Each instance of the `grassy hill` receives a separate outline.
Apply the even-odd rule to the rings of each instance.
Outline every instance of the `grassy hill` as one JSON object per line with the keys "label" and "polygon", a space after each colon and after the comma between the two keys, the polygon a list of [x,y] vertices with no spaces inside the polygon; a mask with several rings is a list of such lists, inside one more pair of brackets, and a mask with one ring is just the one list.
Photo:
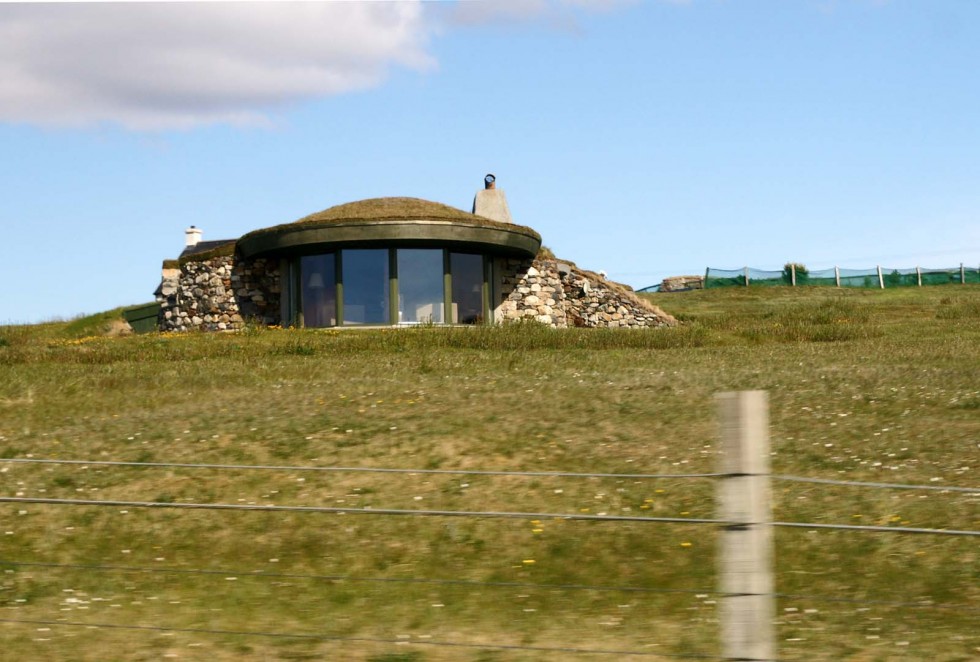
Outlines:
{"label": "grassy hill", "polygon": [[[339,332],[251,329],[239,334],[106,337],[103,318],[33,327],[0,327],[0,458],[87,460],[87,464],[0,463],[0,494],[6,497],[214,504],[713,517],[712,480],[310,471],[298,467],[336,467],[637,474],[714,472],[716,424],[712,394],[726,390],[769,390],[774,474],[865,481],[975,487],[980,439],[980,287],[967,285],[889,291],[755,288],[651,295],[651,300],[686,323],[665,331],[553,330],[532,326]],[[713,525],[578,521],[543,518],[441,517],[0,502],[0,630],[8,659],[320,659],[384,661],[606,660],[719,654]],[[780,660],[968,660],[980,657],[980,562],[976,538],[778,528],[776,550]],[[962,492],[919,492],[774,482],[776,520],[980,530],[977,496]],[[265,469],[96,465],[96,461],[282,466]]]}

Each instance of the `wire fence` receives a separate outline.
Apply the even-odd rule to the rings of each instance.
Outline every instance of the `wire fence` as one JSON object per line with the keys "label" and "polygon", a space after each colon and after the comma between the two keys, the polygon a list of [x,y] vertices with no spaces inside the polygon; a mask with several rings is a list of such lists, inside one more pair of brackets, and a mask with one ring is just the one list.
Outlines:
{"label": "wire fence", "polygon": [[[405,516],[493,518],[536,520],[549,519],[620,522],[654,522],[680,524],[704,524],[741,526],[745,523],[712,518],[593,514],[576,513],[475,510],[446,510],[436,509],[283,505],[274,503],[256,504],[204,503],[172,501],[89,499],[72,499],[48,497],[2,496],[0,503],[9,503],[198,510],[260,511]],[[532,478],[545,477],[632,479],[673,479],[724,478],[732,475],[723,473],[613,473],[420,469],[405,468],[184,463],[90,460],[43,458],[0,458],[0,463],[29,464],[52,464],[111,467],[264,471],[298,471],[424,475],[501,476]],[[776,527],[900,532],[907,533],[966,536],[980,536],[980,531],[934,528],[774,521],[769,524]],[[897,484],[790,476],[773,476],[772,480],[882,489],[915,490],[980,494],[980,488],[952,486]]]}
{"label": "wire fence", "polygon": [[[72,563],[50,562],[4,554],[0,559],[0,568],[42,571],[231,577],[246,580],[410,584],[466,588],[481,591],[509,589],[569,592],[676,594],[726,598],[740,595],[709,588],[686,589],[656,586],[471,580],[424,577],[397,577],[301,572],[271,572],[232,568],[199,568],[132,566],[104,563]],[[258,511],[346,516],[427,517],[587,521],[594,522],[709,526],[719,529],[744,527],[750,523],[714,518],[641,516],[554,512],[315,506],[266,503],[260,504],[9,496],[0,496],[0,503],[80,508],[100,507],[222,511]],[[691,653],[594,646],[551,646],[504,642],[492,643],[466,641],[367,636],[245,628],[191,627],[59,618],[0,618],[0,623],[45,628],[79,628],[106,630],[183,633],[205,635],[393,646],[416,645],[445,649],[509,651],[540,655],[587,655],[612,658],[645,657],[676,659],[733,659],[719,655],[696,652]],[[734,476],[724,473],[611,473],[472,470],[284,465],[262,465],[37,458],[0,458],[0,463],[8,467],[19,465],[62,465],[155,471],[176,469],[227,472],[267,471],[521,477],[533,480],[543,477],[567,479],[663,480],[726,479]],[[942,609],[968,613],[980,611],[976,605],[919,600],[886,600],[827,595],[771,592],[770,597],[791,600],[835,603],[902,610]],[[952,494],[980,494],[978,487],[852,481],[815,477],[776,475],[771,479],[787,483],[814,484],[875,490],[914,490]],[[980,536],[980,531],[810,522],[771,522],[771,526],[877,534],[953,536]]]}
{"label": "wire fence", "polygon": [[789,263],[781,271],[763,270],[747,267],[735,270],[706,268],[703,284],[703,288],[764,286],[821,286],[882,289],[900,287],[920,287],[925,285],[972,284],[980,283],[980,268],[968,267],[963,264],[957,267],[941,268],[884,268],[880,266],[866,269],[851,269],[835,267],[826,269],[811,270],[802,265]]}

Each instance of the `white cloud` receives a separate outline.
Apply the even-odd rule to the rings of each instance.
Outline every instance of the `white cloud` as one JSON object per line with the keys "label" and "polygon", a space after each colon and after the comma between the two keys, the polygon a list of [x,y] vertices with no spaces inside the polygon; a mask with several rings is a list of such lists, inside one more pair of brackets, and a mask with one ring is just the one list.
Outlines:
{"label": "white cloud", "polygon": [[492,23],[518,23],[537,19],[550,10],[550,3],[546,0],[507,0],[485,1],[478,0],[469,2],[463,1],[446,6],[447,18],[451,24],[464,25],[476,25]]}
{"label": "white cloud", "polygon": [[299,101],[380,85],[393,65],[423,71],[435,64],[426,51],[429,33],[419,0],[395,2],[127,3],[0,5],[0,121],[74,127],[109,121],[136,130],[192,127],[212,123],[251,124],[268,122],[268,111]]}
{"label": "white cloud", "polygon": [[[485,25],[510,25],[535,22],[548,24],[553,27],[568,29],[577,29],[576,14],[583,12],[606,12],[630,5],[637,4],[639,0],[475,0],[458,2],[443,7],[445,19],[449,24],[466,26]],[[670,2],[685,2],[688,0],[660,0]]]}

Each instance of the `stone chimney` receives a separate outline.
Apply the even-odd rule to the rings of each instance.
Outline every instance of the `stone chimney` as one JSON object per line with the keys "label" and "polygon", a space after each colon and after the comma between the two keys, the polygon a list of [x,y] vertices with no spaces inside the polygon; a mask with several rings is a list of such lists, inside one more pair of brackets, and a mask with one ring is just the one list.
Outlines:
{"label": "stone chimney", "polygon": [[477,192],[474,200],[472,213],[493,220],[506,223],[513,223],[503,189],[497,189],[495,183],[496,179],[493,174],[487,174],[484,180],[485,188]]}
{"label": "stone chimney", "polygon": [[185,230],[185,246],[189,248],[197,245],[201,241],[202,235],[202,230],[192,225],[191,227]]}

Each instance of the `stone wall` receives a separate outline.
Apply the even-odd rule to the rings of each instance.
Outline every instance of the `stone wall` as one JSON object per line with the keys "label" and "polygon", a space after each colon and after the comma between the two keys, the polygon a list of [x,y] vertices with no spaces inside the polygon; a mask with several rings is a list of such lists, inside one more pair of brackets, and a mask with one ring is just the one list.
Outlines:
{"label": "stone wall", "polygon": [[673,317],[635,295],[628,287],[608,280],[598,274],[580,269],[570,263],[550,259],[518,260],[502,260],[499,266],[500,302],[495,311],[495,319],[506,322],[530,319],[559,328],[578,327],[638,328],[671,326],[677,322]]}
{"label": "stone wall", "polygon": [[156,294],[161,306],[158,327],[164,331],[202,330],[207,331],[234,330],[243,328],[247,319],[266,325],[280,324],[280,299],[281,287],[278,260],[259,259],[238,261],[232,255],[199,260],[188,260],[176,268],[164,268],[162,283]]}
{"label": "stone wall", "polygon": [[671,292],[684,291],[696,289],[703,289],[704,283],[704,275],[688,275],[686,276],[680,276],[670,277],[663,279],[660,289],[661,292]]}
{"label": "stone wall", "polygon": [[[494,313],[495,321],[504,322],[528,319],[559,328],[576,327],[640,328],[669,326],[676,323],[673,317],[637,296],[626,286],[607,280],[601,275],[580,269],[573,264],[552,259],[502,259],[495,265],[498,278],[495,289],[499,297]],[[239,261],[233,255],[196,260],[188,260],[164,270],[162,283],[156,294],[160,303],[159,328],[164,331],[202,330],[207,331],[238,330],[249,320],[266,325],[281,324],[281,287],[279,261],[260,259]]]}

